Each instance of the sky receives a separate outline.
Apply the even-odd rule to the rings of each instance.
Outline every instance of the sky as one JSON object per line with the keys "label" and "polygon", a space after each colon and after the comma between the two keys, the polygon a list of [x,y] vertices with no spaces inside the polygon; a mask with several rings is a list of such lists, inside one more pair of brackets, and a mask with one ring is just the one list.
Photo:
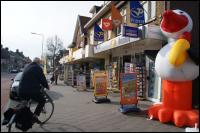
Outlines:
{"label": "sky", "polygon": [[93,15],[89,11],[94,4],[99,6],[103,4],[103,1],[1,1],[1,43],[4,48],[8,46],[9,50],[16,51],[16,49],[23,53],[26,57],[30,57],[31,60],[35,57],[41,57],[42,51],[42,36],[40,35],[30,34],[33,32],[44,35],[43,51],[46,52],[46,38],[56,35],[63,41],[63,46],[66,48],[72,41],[76,22],[78,14],[79,15],[91,17]]}

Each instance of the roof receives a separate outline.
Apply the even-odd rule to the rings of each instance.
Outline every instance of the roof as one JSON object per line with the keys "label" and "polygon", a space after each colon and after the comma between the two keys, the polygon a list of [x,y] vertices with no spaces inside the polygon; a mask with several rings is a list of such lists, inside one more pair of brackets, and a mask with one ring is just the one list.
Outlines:
{"label": "roof", "polygon": [[68,45],[68,48],[72,48],[75,47],[76,43],[75,45],[76,41],[76,40],[78,32],[79,26],[80,28],[81,34],[86,34],[87,32],[85,28],[84,27],[85,24],[89,22],[91,18],[90,17],[82,16],[78,15],[75,28],[73,39],[72,43],[69,47]]}
{"label": "roof", "polygon": [[86,31],[84,27],[84,25],[88,22],[90,21],[88,20],[92,19],[90,17],[82,16],[79,15],[78,18],[79,16],[79,20],[81,31],[82,33],[86,33]]}

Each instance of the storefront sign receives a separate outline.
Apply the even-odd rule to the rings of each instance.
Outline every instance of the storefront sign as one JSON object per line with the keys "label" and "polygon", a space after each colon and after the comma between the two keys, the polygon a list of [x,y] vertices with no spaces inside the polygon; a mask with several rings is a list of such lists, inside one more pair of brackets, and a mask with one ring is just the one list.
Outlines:
{"label": "storefront sign", "polygon": [[81,90],[86,90],[86,80],[85,75],[78,75],[77,78],[77,88]]}
{"label": "storefront sign", "polygon": [[123,26],[122,36],[123,34],[123,36],[137,38],[138,36],[138,28],[126,26]]}
{"label": "storefront sign", "polygon": [[107,76],[105,72],[96,72],[98,73],[94,73],[94,96],[107,96]]}
{"label": "storefront sign", "polygon": [[137,104],[138,100],[137,99],[137,74],[135,73],[121,73],[120,76],[120,104],[124,105],[131,104]]}
{"label": "storefront sign", "polygon": [[144,14],[144,10],[142,6],[139,1],[130,1],[130,19],[131,23],[140,24],[144,24],[145,22]]}

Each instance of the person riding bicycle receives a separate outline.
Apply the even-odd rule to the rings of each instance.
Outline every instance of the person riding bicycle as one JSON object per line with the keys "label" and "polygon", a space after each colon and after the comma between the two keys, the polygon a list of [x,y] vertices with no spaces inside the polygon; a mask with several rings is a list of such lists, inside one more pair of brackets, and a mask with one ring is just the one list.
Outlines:
{"label": "person riding bicycle", "polygon": [[28,65],[24,70],[23,73],[21,80],[19,84],[19,88],[18,93],[19,97],[24,99],[27,100],[31,99],[37,102],[38,102],[38,104],[34,112],[34,121],[38,123],[40,123],[39,119],[38,121],[38,116],[39,116],[45,104],[45,100],[43,95],[41,91],[41,86],[43,86],[45,88],[49,89],[49,86],[45,76],[41,67],[40,66],[40,58],[36,58],[38,57],[34,58],[33,62]]}

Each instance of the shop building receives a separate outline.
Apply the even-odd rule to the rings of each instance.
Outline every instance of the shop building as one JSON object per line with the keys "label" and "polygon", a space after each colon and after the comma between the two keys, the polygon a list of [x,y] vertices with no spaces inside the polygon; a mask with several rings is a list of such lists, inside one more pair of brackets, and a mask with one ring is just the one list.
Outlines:
{"label": "shop building", "polygon": [[[158,102],[162,100],[161,79],[157,75],[154,68],[155,60],[158,51],[167,43],[167,39],[163,36],[160,30],[161,15],[165,10],[170,9],[181,9],[189,13],[193,20],[194,26],[192,32],[192,40],[194,40],[192,46],[195,49],[199,49],[199,40],[198,36],[199,30],[199,16],[198,12],[199,8],[197,3],[188,1],[186,5],[184,3],[173,1],[142,1],[141,3],[145,11],[145,24],[142,25],[138,24],[130,23],[130,1],[105,1],[103,6],[99,7],[94,5],[90,11],[92,16],[81,28],[79,27],[80,19],[77,19],[77,22],[74,35],[73,42],[70,48],[70,53],[68,57],[66,57],[66,63],[69,69],[65,72],[69,74],[69,70],[73,70],[75,64],[87,64],[84,70],[89,66],[88,69],[91,70],[95,69],[95,67],[102,66],[98,69],[107,71],[108,77],[108,88],[114,91],[119,90],[119,77],[120,73],[133,71],[138,72],[138,95],[143,98],[156,102]],[[120,27],[112,30],[104,30],[104,41],[94,41],[94,27],[95,23],[102,27],[102,18],[106,18],[111,19],[111,12],[110,8],[112,3],[113,3],[123,17],[123,21]],[[138,29],[138,37],[133,38],[123,36],[124,26],[137,27]],[[193,102],[195,107],[199,105],[199,85],[198,78],[194,83],[193,87],[194,93]],[[81,34],[81,29],[85,29],[85,34]],[[197,62],[198,64],[199,57],[198,55],[195,56]],[[102,59],[97,63],[96,64],[97,59]],[[78,40],[78,37],[83,38]],[[192,52],[197,54],[198,52]],[[90,76],[90,82],[92,79]]]}
{"label": "shop building", "polygon": [[[103,57],[105,60],[105,65],[104,67],[108,74],[108,88],[114,91],[119,90],[119,78],[120,73],[131,71],[135,71],[139,73],[138,78],[138,95],[143,98],[147,98],[151,100],[158,101],[160,100],[161,86],[159,78],[155,76],[154,65],[154,58],[149,58],[149,55],[153,54],[155,57],[157,51],[166,43],[166,39],[162,35],[160,31],[159,25],[161,18],[161,14],[164,10],[164,2],[158,1],[151,1],[141,2],[145,10],[145,24],[141,25],[130,23],[130,1],[123,1],[113,2],[115,6],[120,12],[123,18],[123,22],[120,27],[113,30],[104,31],[104,42],[98,42],[93,40],[94,32],[94,23],[96,23],[101,27],[102,18],[107,18],[111,19],[111,12],[110,8],[112,1],[107,1],[97,14],[95,14],[91,20],[83,27],[88,29],[88,40],[89,44],[94,46],[94,54]],[[139,32],[138,37],[135,38],[123,36],[123,26],[137,27]],[[155,90],[158,89],[159,91]]]}

